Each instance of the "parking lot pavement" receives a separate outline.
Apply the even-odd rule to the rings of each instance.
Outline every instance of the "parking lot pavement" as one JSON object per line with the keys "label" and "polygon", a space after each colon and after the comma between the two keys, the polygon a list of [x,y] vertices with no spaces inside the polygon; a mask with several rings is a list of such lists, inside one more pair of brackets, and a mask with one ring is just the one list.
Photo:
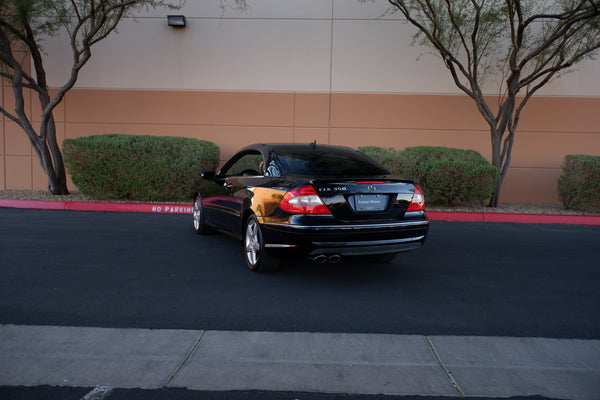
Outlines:
{"label": "parking lot pavement", "polygon": [[5,325],[0,327],[0,386],[59,386],[156,389],[165,387],[209,391],[251,390],[437,396],[465,396],[500,397],[538,395],[554,398],[596,400],[600,391],[600,340],[493,337],[360,334],[330,333],[291,333],[179,330],[124,329]]}

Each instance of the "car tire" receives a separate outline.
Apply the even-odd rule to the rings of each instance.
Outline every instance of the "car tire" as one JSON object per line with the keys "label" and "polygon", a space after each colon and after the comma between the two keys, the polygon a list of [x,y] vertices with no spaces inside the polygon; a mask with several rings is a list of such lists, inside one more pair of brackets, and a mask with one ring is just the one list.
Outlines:
{"label": "car tire", "polygon": [[252,215],[248,219],[245,226],[243,240],[245,260],[250,270],[257,272],[271,272],[277,270],[279,263],[279,258],[275,257],[266,250],[264,241],[260,225],[256,216]]}
{"label": "car tire", "polygon": [[193,225],[194,229],[197,234],[205,234],[210,232],[205,223],[204,211],[202,208],[201,195],[196,195],[194,199],[193,208]]}

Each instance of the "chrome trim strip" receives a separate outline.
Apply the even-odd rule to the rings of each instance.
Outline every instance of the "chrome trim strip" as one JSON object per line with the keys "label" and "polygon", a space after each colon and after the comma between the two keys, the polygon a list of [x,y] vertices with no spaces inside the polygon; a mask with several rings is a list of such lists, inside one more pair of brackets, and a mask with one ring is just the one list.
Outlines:
{"label": "chrome trim strip", "polygon": [[395,244],[411,242],[415,241],[419,241],[425,238],[423,234],[422,236],[400,239],[381,240],[371,241],[363,241],[341,242],[313,242],[313,244],[318,246],[325,247],[352,246],[359,246],[380,245]]}
{"label": "chrome trim strip", "polygon": [[297,247],[297,245],[287,244],[265,244],[265,248],[292,248]]}
{"label": "chrome trim strip", "polygon": [[281,223],[263,222],[263,225],[288,228],[292,229],[311,230],[354,230],[369,229],[392,228],[396,228],[410,226],[424,226],[429,224],[429,221],[415,221],[413,222],[390,223],[382,224],[346,225],[300,225]]}

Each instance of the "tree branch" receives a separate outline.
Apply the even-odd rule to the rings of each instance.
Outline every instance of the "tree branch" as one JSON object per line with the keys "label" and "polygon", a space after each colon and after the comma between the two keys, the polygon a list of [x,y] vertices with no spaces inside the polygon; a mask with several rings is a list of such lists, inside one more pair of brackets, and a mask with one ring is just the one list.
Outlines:
{"label": "tree branch", "polygon": [[[14,57],[12,50],[11,41],[2,28],[6,29],[20,41],[26,44],[31,49],[27,36],[23,35],[18,29],[4,19],[0,18],[0,31],[3,35],[1,39],[4,43],[2,47],[3,48],[2,53],[6,56],[0,56],[2,62],[6,65],[13,69],[16,64],[20,64]],[[22,71],[22,77],[27,83],[25,87],[30,88],[38,92],[42,91],[36,80],[24,71]]]}
{"label": "tree branch", "polygon": [[458,35],[460,39],[460,43],[461,43],[467,57],[467,62],[469,73],[471,70],[472,64],[471,54],[471,50],[470,50],[462,31],[461,26],[457,23],[452,7],[452,2],[449,0],[444,0],[448,14],[450,18],[450,21],[454,30]]}
{"label": "tree branch", "polygon": [[572,27],[578,23],[587,21],[592,18],[596,17],[600,15],[600,3],[589,1],[591,5],[587,7],[581,6],[587,2],[582,2],[578,8],[561,14],[539,14],[531,17],[523,23],[522,27],[523,31],[532,23],[540,19],[549,20],[555,20],[559,21],[548,38],[544,41],[525,57],[520,61],[519,68],[523,68],[528,62],[537,57],[556,42],[561,40],[568,32]]}

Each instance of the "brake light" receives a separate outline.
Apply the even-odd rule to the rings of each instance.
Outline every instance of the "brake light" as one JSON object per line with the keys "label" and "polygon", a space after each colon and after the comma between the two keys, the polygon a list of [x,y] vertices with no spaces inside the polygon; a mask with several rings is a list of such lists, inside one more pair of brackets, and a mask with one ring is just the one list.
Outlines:
{"label": "brake light", "polygon": [[287,212],[299,214],[330,214],[330,213],[325,204],[311,185],[300,186],[287,192],[283,197],[280,203],[281,209]]}
{"label": "brake light", "polygon": [[417,185],[415,185],[415,190],[412,197],[411,202],[407,210],[407,212],[412,211],[424,211],[425,209],[425,200],[422,189]]}

